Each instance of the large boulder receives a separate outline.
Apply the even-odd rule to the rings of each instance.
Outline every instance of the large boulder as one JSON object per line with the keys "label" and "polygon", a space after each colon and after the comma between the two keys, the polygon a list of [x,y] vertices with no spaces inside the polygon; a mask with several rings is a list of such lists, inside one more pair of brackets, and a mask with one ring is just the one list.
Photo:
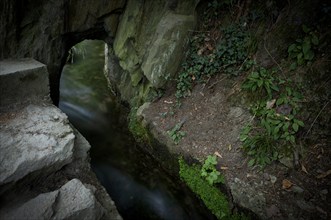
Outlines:
{"label": "large boulder", "polygon": [[0,219],[12,220],[25,219],[49,219],[58,220],[62,219],[93,220],[101,219],[102,215],[104,214],[104,210],[94,196],[93,191],[85,186],[79,179],[73,179],[64,185],[58,190],[41,194],[29,200],[22,204],[6,209],[0,210]]}
{"label": "large boulder", "polygon": [[120,20],[119,24],[113,45],[113,49],[107,50],[107,61],[106,66],[107,74],[112,84],[118,91],[121,95],[122,99],[131,103],[133,98],[144,100],[154,88],[163,88],[167,82],[166,78],[171,78],[176,73],[185,48],[185,42],[189,34],[189,30],[193,30],[195,26],[195,7],[199,1],[167,1],[163,0],[153,1],[139,1],[129,0],[124,13]]}
{"label": "large boulder", "polygon": [[37,171],[41,171],[45,174],[58,170],[65,165],[72,161],[73,148],[74,144],[74,135],[66,115],[54,106],[48,105],[49,106],[29,105],[22,109],[6,113],[0,114],[0,159],[1,163],[0,172],[0,185],[13,181],[20,180],[28,174]]}

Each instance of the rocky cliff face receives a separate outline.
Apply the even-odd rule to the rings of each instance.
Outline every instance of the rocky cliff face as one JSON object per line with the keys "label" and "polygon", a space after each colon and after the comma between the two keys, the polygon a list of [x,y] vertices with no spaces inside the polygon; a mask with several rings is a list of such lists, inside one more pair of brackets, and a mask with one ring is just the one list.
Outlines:
{"label": "rocky cliff face", "polygon": [[90,168],[88,153],[90,146],[83,136],[71,126],[66,115],[50,103],[48,85],[48,74],[45,65],[31,59],[22,59],[20,60],[8,60],[0,61],[0,88],[1,92],[0,113],[0,159],[1,163],[0,174],[0,219],[121,219],[113,203],[104,189],[97,180]]}
{"label": "rocky cliff face", "polygon": [[194,28],[194,12],[198,0],[176,1],[163,0],[153,1],[127,1],[123,0],[113,1],[105,1],[101,0],[95,1],[43,1],[4,0],[1,4],[0,49],[0,59],[7,58],[18,58],[31,57],[46,64],[50,77],[51,97],[54,103],[58,102],[59,90],[59,81],[62,68],[66,60],[68,50],[77,43],[85,39],[98,39],[103,40],[114,50],[109,50],[108,74],[114,87],[122,94],[123,99],[130,102],[133,97],[145,98],[152,88],[159,88],[163,86],[165,76],[172,76],[176,70],[183,53],[183,47],[188,31]]}
{"label": "rocky cliff face", "polygon": [[73,45],[85,39],[100,39],[110,43],[116,32],[119,16],[124,9],[125,4],[125,0],[113,1],[105,1],[101,0],[95,1],[50,1],[40,0],[36,1],[10,0],[4,0],[1,3],[0,43],[0,59],[7,58],[18,58],[31,57],[41,62],[46,64],[50,77],[50,82],[51,96],[54,102],[58,103],[59,87],[59,81],[62,68],[66,60],[67,52]]}
{"label": "rocky cliff face", "polygon": [[[124,100],[132,102],[132,96],[139,100],[146,99],[149,93],[155,88],[161,88],[165,85],[166,79],[172,77],[175,73],[183,56],[184,46],[190,31],[194,29],[195,21],[195,8],[198,1],[133,1],[128,1],[126,9],[120,21],[113,45],[113,49],[108,50],[107,73],[113,84],[121,94]],[[121,71],[113,70],[116,64],[120,66]]]}

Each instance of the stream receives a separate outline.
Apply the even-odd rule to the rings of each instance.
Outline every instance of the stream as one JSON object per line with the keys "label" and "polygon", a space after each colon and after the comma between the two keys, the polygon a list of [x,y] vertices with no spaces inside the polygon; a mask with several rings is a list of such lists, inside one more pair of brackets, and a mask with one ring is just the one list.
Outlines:
{"label": "stream", "polygon": [[214,219],[214,217],[185,185],[171,177],[150,157],[141,152],[137,144],[128,131],[126,118],[128,112],[111,93],[107,86],[107,82],[103,73],[104,63],[104,41],[86,40],[73,47],[68,60],[68,64],[64,66],[60,84],[60,109],[68,115],[70,121],[83,135],[91,145],[91,161],[92,169],[115,203],[123,219],[167,219],[171,220],[180,219]]}

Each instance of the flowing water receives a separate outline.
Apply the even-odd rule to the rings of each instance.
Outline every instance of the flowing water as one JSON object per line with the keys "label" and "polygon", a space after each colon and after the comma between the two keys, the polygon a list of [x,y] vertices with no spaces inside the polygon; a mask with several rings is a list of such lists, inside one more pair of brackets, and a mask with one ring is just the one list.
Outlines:
{"label": "flowing water", "polygon": [[122,106],[118,102],[108,89],[106,80],[103,74],[104,58],[104,41],[84,41],[72,48],[70,57],[62,72],[60,90],[60,109],[67,114],[71,123],[84,135],[91,145],[91,161],[92,167],[98,178],[112,198],[124,219],[215,219],[194,195],[181,183],[177,182],[163,171],[153,159],[142,153],[128,131],[126,122],[127,110]]}

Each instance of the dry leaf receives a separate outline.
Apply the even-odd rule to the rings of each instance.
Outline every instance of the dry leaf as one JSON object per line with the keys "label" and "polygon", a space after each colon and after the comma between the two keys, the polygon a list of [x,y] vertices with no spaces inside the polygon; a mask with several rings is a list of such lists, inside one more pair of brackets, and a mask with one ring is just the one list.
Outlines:
{"label": "dry leaf", "polygon": [[227,170],[228,168],[229,167],[221,166],[220,169],[223,170]]}
{"label": "dry leaf", "polygon": [[301,167],[302,171],[306,173],[307,174],[308,174],[307,170],[303,164],[301,164]]}
{"label": "dry leaf", "polygon": [[170,101],[165,100],[164,103],[170,104],[174,104],[172,103],[174,102]]}
{"label": "dry leaf", "polygon": [[212,48],[211,44],[207,44],[206,47],[207,45],[208,50],[212,51],[213,50],[213,46]]}
{"label": "dry leaf", "polygon": [[266,108],[268,109],[272,109],[276,101],[276,99],[273,99],[269,101],[266,103]]}
{"label": "dry leaf", "polygon": [[288,189],[292,187],[293,185],[293,184],[290,180],[284,179],[282,182],[282,188],[284,189]]}
{"label": "dry leaf", "polygon": [[228,149],[230,152],[232,150],[232,146],[233,145],[229,144]]}
{"label": "dry leaf", "polygon": [[321,174],[316,177],[319,179],[324,178],[331,174],[331,169],[327,171],[326,172]]}
{"label": "dry leaf", "polygon": [[223,158],[221,154],[220,153],[216,151],[214,154],[217,156],[221,158]]}

